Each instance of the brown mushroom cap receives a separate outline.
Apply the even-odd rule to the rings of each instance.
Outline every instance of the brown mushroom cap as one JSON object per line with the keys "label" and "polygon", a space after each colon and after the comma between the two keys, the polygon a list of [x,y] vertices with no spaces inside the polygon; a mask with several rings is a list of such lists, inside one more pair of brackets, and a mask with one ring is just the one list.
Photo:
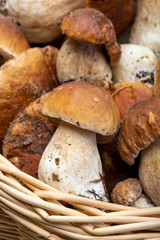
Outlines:
{"label": "brown mushroom cap", "polygon": [[[50,61],[54,60],[54,55],[57,57],[58,50],[53,47],[45,47],[49,49],[45,52],[44,48],[31,48],[25,51],[16,57],[4,63],[0,69],[0,142],[5,135],[10,123],[22,108],[26,107],[26,106],[44,93],[48,92],[53,89],[53,87],[57,86],[57,82],[52,79],[56,79],[56,76],[53,76],[54,69],[51,69],[51,65],[54,68],[54,64],[49,64],[49,57],[53,54],[53,58],[51,57]],[[48,50],[52,52],[50,56]]]}
{"label": "brown mushroom cap", "polygon": [[138,179],[134,178],[128,178],[116,184],[112,191],[111,196],[113,202],[119,204],[125,205],[129,205],[133,202],[140,196],[142,192],[142,188],[140,183]]}
{"label": "brown mushroom cap", "polygon": [[156,139],[160,137],[160,99],[155,97],[151,97],[153,98],[146,99],[139,102],[133,105],[129,110],[125,116],[122,125],[118,138],[118,149],[122,159],[130,165],[134,164],[134,160],[138,155],[141,150],[145,148],[152,142]]}
{"label": "brown mushroom cap", "polygon": [[16,56],[22,52],[26,50],[30,47],[26,39],[16,25],[9,19],[1,14],[0,15],[0,55],[4,56],[3,57],[3,58],[8,59],[12,58]]}
{"label": "brown mushroom cap", "polygon": [[56,128],[49,122],[47,117],[42,114],[42,107],[45,100],[49,93],[46,94],[37,99],[26,107],[24,110],[19,113],[11,124],[3,141],[3,155],[9,159],[13,164],[24,172],[34,177],[38,177],[38,167],[41,156],[44,150],[52,136]]}
{"label": "brown mushroom cap", "polygon": [[61,27],[62,31],[62,33],[67,35],[70,38],[80,41],[88,42],[96,44],[105,44],[108,54],[110,58],[110,64],[113,66],[118,62],[120,58],[121,52],[120,48],[116,40],[116,36],[114,27],[111,21],[101,12],[95,9],[89,8],[85,8],[83,9],[78,9],[72,12],[67,16],[63,18]]}
{"label": "brown mushroom cap", "polygon": [[117,34],[118,34],[125,30],[127,26],[131,23],[134,18],[136,11],[136,0],[105,0],[101,1],[95,0],[86,0],[86,7],[93,8],[97,9],[105,14],[112,22],[115,28]]}
{"label": "brown mushroom cap", "polygon": [[136,103],[144,99],[146,99],[152,97],[153,97],[153,86],[149,86],[142,83],[143,82],[137,82],[128,81],[119,83],[113,85],[113,89],[114,91],[112,95],[119,109],[120,113],[121,120],[122,120],[127,112],[130,108],[132,106]]}
{"label": "brown mushroom cap", "polygon": [[84,82],[77,81],[79,82],[70,82],[59,86],[52,91],[44,103],[43,110],[42,109],[43,114],[47,115],[52,118],[56,118],[65,121],[82,128],[104,135],[110,135],[114,134],[118,131],[120,122],[119,111],[112,97],[101,87],[100,87]]}

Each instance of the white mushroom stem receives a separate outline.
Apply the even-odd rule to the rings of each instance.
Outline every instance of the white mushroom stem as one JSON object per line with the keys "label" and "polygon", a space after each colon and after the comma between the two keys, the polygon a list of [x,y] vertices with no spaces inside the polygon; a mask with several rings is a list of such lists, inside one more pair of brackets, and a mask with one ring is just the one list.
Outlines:
{"label": "white mushroom stem", "polygon": [[92,43],[81,42],[71,39],[67,39],[63,44],[60,49],[58,53],[57,62],[57,73],[59,81],[61,84],[67,82],[72,79],[73,80],[77,81],[82,80],[87,81],[96,85],[104,85],[108,88],[108,82],[111,82],[112,76],[112,72],[110,67],[102,51],[102,49],[100,45],[90,44]]}
{"label": "white mushroom stem", "polygon": [[91,198],[96,199],[102,198],[103,200],[107,200],[104,186],[102,180],[102,168],[101,161],[97,146],[96,139],[96,133],[86,130],[80,128],[64,122],[61,122],[45,150],[40,161],[38,173],[39,179],[44,182],[62,191],[67,193],[71,193]]}
{"label": "white mushroom stem", "polygon": [[160,13],[159,15],[160,9],[160,1],[158,0],[138,0],[137,3],[137,11],[134,23],[131,32],[130,39],[130,43],[146,46],[153,50],[157,56],[158,57],[160,57]]}

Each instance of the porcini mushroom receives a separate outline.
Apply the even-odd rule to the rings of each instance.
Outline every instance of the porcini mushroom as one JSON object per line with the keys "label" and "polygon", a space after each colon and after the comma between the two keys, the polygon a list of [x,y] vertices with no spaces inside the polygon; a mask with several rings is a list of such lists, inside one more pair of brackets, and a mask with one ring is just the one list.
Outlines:
{"label": "porcini mushroom", "polygon": [[30,103],[45,93],[48,92],[58,85],[57,82],[57,78],[55,74],[55,63],[58,51],[58,49],[50,46],[46,46],[45,48],[30,48],[25,51],[14,58],[6,62],[1,66],[0,71],[0,143],[5,135],[9,126],[10,121],[11,122],[21,109],[25,107]]}
{"label": "porcini mushroom", "polygon": [[78,8],[85,7],[85,0],[75,0],[77,1],[69,0],[50,0],[46,1],[42,0],[34,1],[20,0],[22,1],[16,0],[6,0],[6,3],[5,7],[10,18],[17,24],[28,40],[29,42],[34,43],[43,43],[50,42],[57,38],[61,35],[60,25],[61,23],[61,19],[72,11]]}
{"label": "porcini mushroom", "polygon": [[134,44],[121,44],[122,53],[121,56],[120,60],[117,64],[116,66],[112,67],[113,79],[114,82],[133,81],[142,81],[149,82],[153,84],[154,80],[154,72],[157,60],[157,58],[153,51],[147,47],[141,46]]}
{"label": "porcini mushroom", "polygon": [[143,193],[143,190],[141,182],[137,179],[139,178],[131,178],[131,177],[117,183],[113,189],[111,193],[111,198],[113,203],[121,204],[123,205],[135,207],[140,208],[145,208],[154,207],[154,206],[151,201],[147,195]]}
{"label": "porcini mushroom", "polygon": [[107,90],[110,83],[112,78],[112,74],[111,69],[104,55],[100,46],[95,44],[87,43],[82,42],[71,39],[67,39],[62,45],[58,52],[57,60],[56,64],[57,68],[57,76],[60,83],[61,84],[72,80],[77,81],[85,81],[100,86],[104,86]]}
{"label": "porcini mushroom", "polygon": [[105,200],[106,198],[105,187],[103,186],[102,175],[103,175],[100,156],[98,150],[96,140],[96,132],[103,135],[110,135],[114,134],[118,131],[120,122],[119,117],[119,112],[113,99],[104,89],[85,82],[72,82],[61,85],[54,89],[49,95],[45,102],[42,110],[43,114],[48,115],[55,124],[59,120],[61,120],[59,125],[48,145],[45,150],[40,161],[38,173],[39,179],[48,184],[62,191],[92,198],[99,198]]}
{"label": "porcini mushroom", "polygon": [[114,27],[112,23],[103,13],[98,10],[91,8],[81,8],[83,9],[78,9],[72,12],[68,15],[63,18],[61,26],[62,32],[62,33],[67,35],[70,38],[78,41],[87,42],[95,44],[104,44],[107,50],[110,60],[110,65],[112,66],[116,65],[119,60],[121,55],[121,51],[120,47],[117,42],[116,37],[116,35]]}
{"label": "porcini mushroom", "polygon": [[0,55],[2,59],[0,59],[0,62],[1,64],[10,59],[16,56],[29,48],[31,48],[30,47],[26,39],[16,25],[9,19],[1,14],[0,15]]}
{"label": "porcini mushroom", "polygon": [[150,144],[156,139],[160,138],[160,99],[156,97],[152,97],[152,98],[145,99],[138,102],[131,107],[125,116],[123,120],[122,126],[120,130],[120,132],[118,136],[118,149],[122,159],[130,165],[134,164],[135,159],[139,154],[139,152],[145,148]]}
{"label": "porcini mushroom", "polygon": [[160,57],[160,40],[159,36],[160,28],[160,13],[159,15],[160,7],[160,1],[155,0],[149,1],[151,0],[138,0],[137,3],[137,8],[135,20],[131,31],[130,39],[130,43],[132,43],[145,46],[151,49],[158,56],[156,57]]}
{"label": "porcini mushroom", "polygon": [[53,124],[49,122],[47,117],[42,114],[42,108],[43,104],[49,93],[46,93],[39,98],[34,101],[22,110],[18,114],[15,118],[10,124],[8,131],[3,140],[3,144],[2,149],[3,155],[17,167],[26,173],[34,177],[38,178],[38,167],[41,156],[44,150],[52,136],[56,128]]}
{"label": "porcini mushroom", "polygon": [[143,150],[142,150],[140,158],[139,171],[139,178],[142,184],[144,191],[149,197],[156,206],[160,206],[160,139],[156,139],[158,140],[153,141],[150,145]]}
{"label": "porcini mushroom", "polygon": [[142,82],[124,81],[126,82],[120,82],[112,85],[113,92],[112,95],[119,109],[120,113],[121,120],[123,120],[124,117],[127,112],[130,108],[132,106],[136,103],[144,99],[146,99],[152,97],[153,97],[153,85],[146,85]]}
{"label": "porcini mushroom", "polygon": [[111,195],[112,201],[115,203],[125,205],[127,206],[134,202],[137,198],[139,198],[142,192],[142,187],[138,179],[136,178],[128,178],[124,180],[117,183],[113,189]]}

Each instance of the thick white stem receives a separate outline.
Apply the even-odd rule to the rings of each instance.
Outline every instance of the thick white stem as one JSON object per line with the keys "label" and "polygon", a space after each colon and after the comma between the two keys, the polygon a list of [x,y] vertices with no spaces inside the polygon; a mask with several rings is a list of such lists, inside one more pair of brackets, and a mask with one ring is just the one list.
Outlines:
{"label": "thick white stem", "polygon": [[96,138],[96,134],[90,131],[84,130],[78,127],[62,122],[57,129],[45,150],[42,156],[39,166],[39,172],[38,170],[39,179],[52,186],[64,192],[80,195],[91,198],[96,198],[101,197],[106,201],[105,191],[101,177],[102,175],[102,168],[101,161],[97,147]]}

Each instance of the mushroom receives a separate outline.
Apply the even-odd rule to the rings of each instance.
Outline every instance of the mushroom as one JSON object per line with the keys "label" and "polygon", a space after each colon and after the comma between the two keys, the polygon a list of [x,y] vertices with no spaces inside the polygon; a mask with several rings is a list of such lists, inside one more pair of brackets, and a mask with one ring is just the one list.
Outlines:
{"label": "mushroom", "polygon": [[119,112],[113,99],[103,88],[84,82],[77,81],[79,82],[72,82],[61,85],[54,89],[49,95],[45,101],[42,111],[45,115],[49,116],[55,124],[60,121],[60,123],[53,136],[46,148],[43,154],[39,165],[38,176],[40,180],[64,192],[71,193],[91,198],[106,200],[106,195],[105,188],[103,184],[102,175],[103,175],[100,156],[98,150],[96,140],[96,132],[103,135],[110,135],[115,134],[118,130],[120,121],[119,116]]}
{"label": "mushroom", "polygon": [[71,39],[67,39],[62,45],[58,53],[57,60],[57,74],[60,84],[73,80],[76,81],[86,81],[99,86],[104,86],[107,90],[108,88],[112,78],[112,74],[111,69],[104,55],[100,46],[95,44],[82,42]]}
{"label": "mushroom", "polygon": [[138,0],[137,6],[137,10],[135,19],[131,32],[129,41],[132,43],[145,46],[151,49],[158,56],[156,57],[160,57],[160,40],[159,36],[160,28],[160,13],[159,15],[160,7],[160,1],[155,0],[149,1],[151,0]]}
{"label": "mushroom", "polygon": [[124,31],[129,25],[133,20],[135,16],[136,10],[136,0],[105,0],[101,1],[95,0],[86,0],[86,7],[90,8],[94,8],[97,9],[105,14],[112,22],[115,28],[116,32],[116,34],[118,34]]}
{"label": "mushroom", "polygon": [[70,38],[79,41],[102,45],[100,44],[104,44],[104,46],[105,46],[110,59],[110,62],[109,62],[111,66],[115,66],[119,60],[121,55],[121,51],[120,47],[117,42],[116,37],[116,35],[114,27],[111,21],[101,12],[95,9],[91,8],[81,8],[83,9],[78,9],[72,12],[68,15],[63,18],[61,26],[62,32],[62,33],[67,35]]}
{"label": "mushroom", "polygon": [[134,202],[137,198],[139,198],[142,192],[142,187],[138,179],[136,178],[128,178],[124,180],[117,183],[113,189],[111,194],[111,198],[114,204],[115,203],[125,205],[127,206]]}
{"label": "mushroom", "polygon": [[77,1],[69,0],[48,0],[47,2],[43,0],[34,1],[20,0],[22,1],[16,0],[6,0],[6,3],[5,7],[10,18],[18,25],[20,29],[24,34],[30,43],[43,43],[50,42],[57,38],[61,35],[60,25],[61,23],[61,19],[72,11],[78,8],[85,7],[85,0],[75,0]]}
{"label": "mushroom", "polygon": [[147,147],[141,152],[139,168],[139,178],[142,184],[144,191],[149,197],[156,206],[160,206],[160,139],[157,139],[154,141]]}
{"label": "mushroom", "polygon": [[113,92],[112,95],[119,109],[120,113],[121,120],[123,120],[124,117],[127,112],[130,108],[132,106],[136,103],[144,99],[146,99],[152,97],[153,97],[153,86],[151,85],[146,85],[142,82],[137,82],[127,81],[125,82],[120,82],[112,85]]}
{"label": "mushroom", "polygon": [[118,136],[118,148],[120,155],[122,159],[123,160],[130,165],[134,164],[135,159],[139,154],[139,152],[145,148],[150,144],[156,139],[160,138],[160,99],[156,97],[152,97],[152,98],[145,99],[138,102],[131,107],[125,116],[123,120],[119,135]]}
{"label": "mushroom", "polygon": [[9,124],[14,118],[20,110],[39,97],[43,94],[53,89],[57,84],[57,79],[55,74],[54,76],[55,68],[55,63],[58,49],[50,46],[43,48],[30,48],[11,60],[9,60],[2,65],[0,69],[0,143],[5,135],[9,126]]}
{"label": "mushroom", "polygon": [[42,114],[42,108],[43,104],[49,93],[47,93],[42,96],[34,101],[22,110],[18,114],[15,118],[10,124],[8,131],[3,140],[3,144],[2,149],[3,155],[17,167],[24,172],[34,177],[38,178],[38,167],[41,156],[56,128],[49,122],[47,117]]}
{"label": "mushroom", "polygon": [[9,59],[10,59],[16,56],[29,48],[31,48],[30,47],[27,41],[16,25],[9,19],[1,14],[0,15],[0,36],[1,34],[0,41],[0,65]]}
{"label": "mushroom", "polygon": [[141,46],[134,44],[121,44],[122,53],[121,56],[120,60],[117,64],[116,66],[112,67],[113,79],[114,82],[133,81],[143,81],[153,83],[154,79],[154,72],[157,60],[156,56],[151,49],[147,48],[148,47]]}
{"label": "mushroom", "polygon": [[148,196],[142,192],[143,189],[141,184],[139,180],[136,178],[128,178],[124,180],[117,183],[113,189],[111,193],[111,198],[113,203],[121,204],[123,205],[135,207],[140,208],[145,208],[154,207],[154,206]]}

